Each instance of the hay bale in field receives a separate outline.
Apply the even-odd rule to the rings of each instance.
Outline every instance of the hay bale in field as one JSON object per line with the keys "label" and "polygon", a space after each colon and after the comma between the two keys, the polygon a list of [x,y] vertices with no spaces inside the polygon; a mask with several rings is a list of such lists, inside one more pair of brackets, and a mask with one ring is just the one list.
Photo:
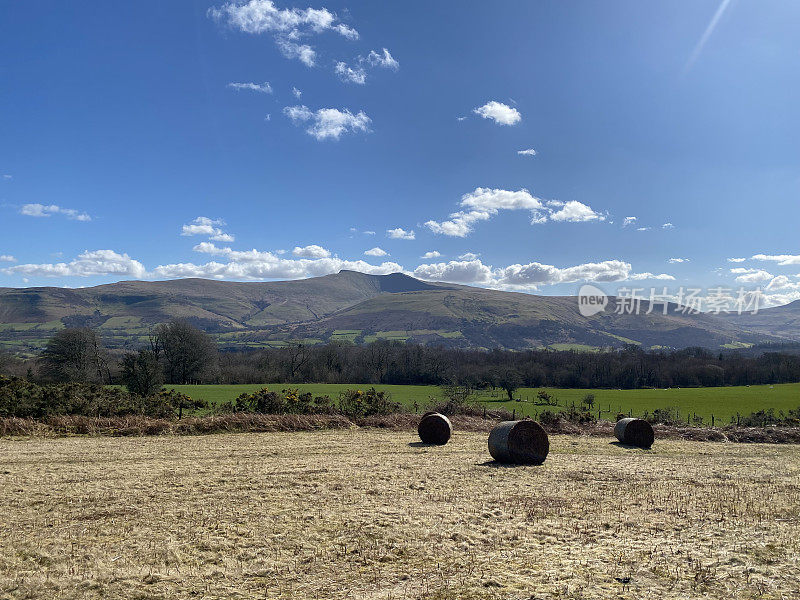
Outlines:
{"label": "hay bale in field", "polygon": [[418,434],[423,443],[441,445],[446,444],[452,434],[452,425],[449,419],[445,416],[439,413],[433,412],[427,412],[421,419],[418,426]]}
{"label": "hay bale in field", "polygon": [[623,444],[645,448],[650,448],[654,441],[654,432],[652,426],[646,420],[635,418],[623,418],[617,422],[614,429],[614,433],[618,440]]}
{"label": "hay bale in field", "polygon": [[544,462],[549,452],[549,439],[547,433],[537,422],[530,420],[523,420],[519,421],[504,421],[495,426],[489,435],[488,444],[490,454],[496,461],[504,463],[529,464],[540,464]]}

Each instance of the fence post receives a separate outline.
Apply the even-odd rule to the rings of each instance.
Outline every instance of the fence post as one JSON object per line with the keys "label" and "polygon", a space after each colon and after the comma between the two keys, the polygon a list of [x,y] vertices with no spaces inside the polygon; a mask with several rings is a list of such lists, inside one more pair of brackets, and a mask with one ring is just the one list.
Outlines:
{"label": "fence post", "polygon": [[713,414],[711,415],[712,419],[712,428],[714,427],[715,423],[715,418]]}
{"label": "fence post", "polygon": [[515,420],[516,416],[515,415],[516,411],[515,407],[512,412],[512,420]]}

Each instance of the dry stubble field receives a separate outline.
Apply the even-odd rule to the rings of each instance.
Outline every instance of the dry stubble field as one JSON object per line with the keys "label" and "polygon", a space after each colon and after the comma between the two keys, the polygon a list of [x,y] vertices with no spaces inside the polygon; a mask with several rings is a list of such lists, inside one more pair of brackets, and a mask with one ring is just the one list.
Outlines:
{"label": "dry stubble field", "polygon": [[128,438],[0,439],[0,598],[508,598],[798,598],[800,590],[800,447],[663,441],[649,451],[621,448],[608,439],[552,436],[549,460],[541,467],[502,467],[489,462],[485,434],[457,433],[445,448],[418,447],[412,432],[348,431]]}

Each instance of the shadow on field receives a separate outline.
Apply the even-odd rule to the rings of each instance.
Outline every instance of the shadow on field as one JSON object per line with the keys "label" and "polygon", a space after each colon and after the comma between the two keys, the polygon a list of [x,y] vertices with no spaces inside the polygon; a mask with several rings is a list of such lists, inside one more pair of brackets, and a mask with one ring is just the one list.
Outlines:
{"label": "shadow on field", "polygon": [[409,442],[408,446],[416,448],[434,448],[443,446],[443,444],[433,444],[425,443],[421,441],[418,441],[414,442]]}
{"label": "shadow on field", "polygon": [[644,448],[637,446],[626,444],[618,441],[614,441],[609,443],[620,448],[631,450],[649,451],[653,448]]}
{"label": "shadow on field", "polygon": [[501,468],[509,469],[513,468],[530,467],[539,467],[543,465],[535,464],[525,464],[503,463],[493,460],[488,460],[482,463],[476,463],[476,466],[482,467]]}

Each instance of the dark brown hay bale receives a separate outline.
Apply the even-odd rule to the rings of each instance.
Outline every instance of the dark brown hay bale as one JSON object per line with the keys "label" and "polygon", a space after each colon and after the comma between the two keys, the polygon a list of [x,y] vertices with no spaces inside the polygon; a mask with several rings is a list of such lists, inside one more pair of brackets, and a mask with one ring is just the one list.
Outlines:
{"label": "dark brown hay bale", "polygon": [[504,463],[529,464],[540,464],[544,462],[549,451],[549,439],[547,433],[537,422],[530,420],[504,421],[495,426],[490,433],[488,440],[489,452],[496,461]]}
{"label": "dark brown hay bale", "polygon": [[426,413],[419,422],[418,429],[419,436],[423,443],[441,445],[446,444],[452,434],[452,426],[450,420],[444,415],[437,413]]}
{"label": "dark brown hay bale", "polygon": [[624,444],[644,448],[650,448],[654,441],[654,432],[652,426],[646,421],[642,419],[632,418],[622,418],[616,424],[614,430],[615,435],[620,442]]}

